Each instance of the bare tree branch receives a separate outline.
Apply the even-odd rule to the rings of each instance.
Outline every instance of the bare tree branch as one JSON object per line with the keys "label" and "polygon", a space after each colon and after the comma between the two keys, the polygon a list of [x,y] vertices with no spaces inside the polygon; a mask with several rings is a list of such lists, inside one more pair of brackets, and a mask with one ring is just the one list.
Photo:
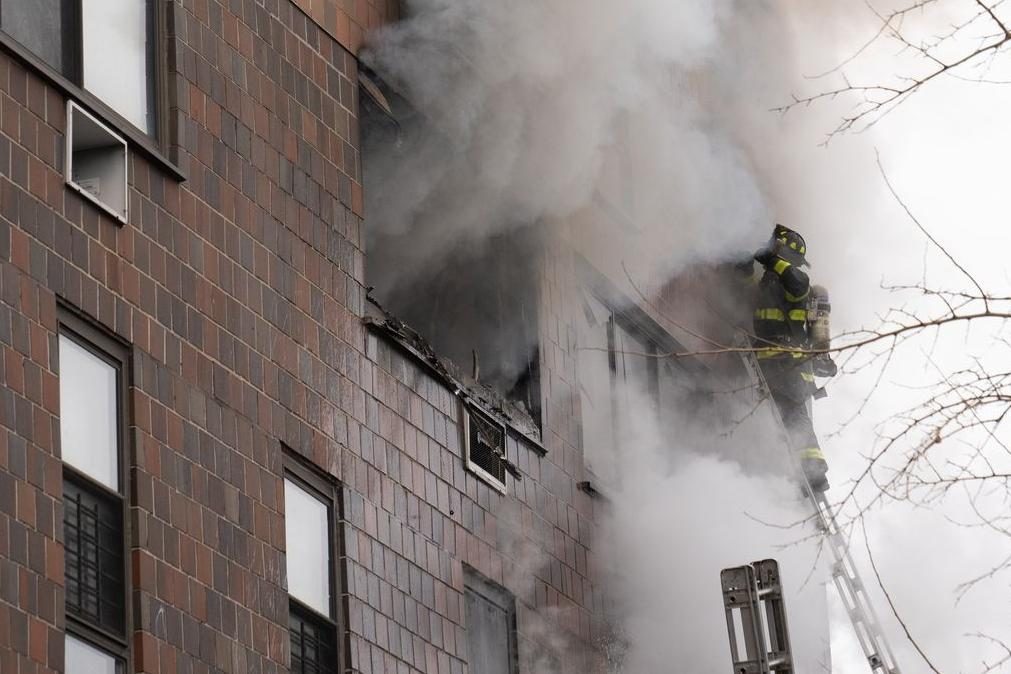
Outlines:
{"label": "bare tree branch", "polygon": [[[857,102],[851,112],[843,116],[835,128],[827,134],[825,145],[838,135],[849,132],[861,132],[873,126],[915,93],[943,75],[958,76],[958,71],[964,67],[970,67],[984,57],[994,59],[1011,40],[1011,33],[994,9],[1004,1],[988,4],[982,0],[965,0],[977,9],[970,18],[928,43],[913,43],[903,31],[903,20],[915,12],[921,12],[930,5],[941,4],[933,0],[921,0],[887,14],[880,13],[868,0],[864,2],[880,22],[876,32],[852,54],[835,67],[816,76],[815,79],[838,73],[842,77],[843,85],[806,96],[793,96],[789,103],[773,108],[773,111],[785,114],[798,107],[845,97],[855,97]],[[903,52],[914,52],[933,67],[922,75],[897,75],[895,84],[876,84],[854,85],[845,76],[843,69],[865,53],[874,44],[886,38],[897,42]],[[959,56],[946,61],[933,52],[941,46],[952,43],[961,32],[981,21],[988,21],[995,30],[982,37],[979,43],[969,47]]]}
{"label": "bare tree branch", "polygon": [[873,571],[879,587],[884,595],[893,615],[902,628],[907,639],[913,646],[919,655],[935,674],[941,674],[912,635],[908,627],[901,617],[890,594],[884,584],[874,559],[867,534],[865,524],[861,520],[861,527],[865,546],[870,564]]}

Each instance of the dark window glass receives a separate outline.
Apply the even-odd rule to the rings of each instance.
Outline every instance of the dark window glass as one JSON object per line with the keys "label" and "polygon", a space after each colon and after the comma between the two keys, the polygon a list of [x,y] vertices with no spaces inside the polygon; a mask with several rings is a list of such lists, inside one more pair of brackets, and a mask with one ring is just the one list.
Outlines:
{"label": "dark window glass", "polygon": [[64,479],[64,515],[66,606],[68,612],[96,626],[121,635],[125,627],[125,601],[123,550],[123,527],[122,504],[115,498],[104,494],[96,487],[85,487],[70,479]]}
{"label": "dark window glass", "polygon": [[292,674],[320,674],[333,671],[337,665],[335,642],[335,629],[332,623],[324,620],[311,611],[292,601],[290,611],[289,625],[291,648],[291,666],[290,670]]}
{"label": "dark window glass", "polygon": [[67,14],[65,0],[0,0],[0,27],[28,49],[57,71],[67,74],[67,67],[63,31]]}

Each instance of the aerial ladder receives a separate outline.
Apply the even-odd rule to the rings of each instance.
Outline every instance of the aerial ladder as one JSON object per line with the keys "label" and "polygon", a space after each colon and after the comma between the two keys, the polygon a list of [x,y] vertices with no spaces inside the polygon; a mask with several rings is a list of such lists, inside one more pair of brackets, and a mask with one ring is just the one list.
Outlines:
{"label": "aerial ladder", "polygon": [[[777,569],[773,573],[764,561],[750,566],[724,570],[721,574],[735,674],[793,674],[781,587]],[[795,452],[789,451],[790,460],[795,474],[800,476],[802,486],[814,509],[814,520],[832,556],[832,577],[872,673],[877,674],[902,674],[850,552],[845,536],[837,522],[834,510],[824,493],[812,490],[797,461]],[[749,628],[746,624],[744,631],[751,634],[753,650],[739,662],[738,646],[739,636],[731,619],[732,609],[740,611],[743,624],[751,617],[756,626]],[[768,400],[769,390],[753,352],[745,349],[742,353],[746,367],[759,388],[760,395]],[[785,428],[775,404],[768,404],[780,428]],[[744,346],[750,345],[742,335],[737,342]],[[783,636],[777,634],[781,623]]]}
{"label": "aerial ladder", "polygon": [[726,569],[720,572],[734,674],[795,674],[790,645],[783,591],[776,560],[768,559],[748,565]]}

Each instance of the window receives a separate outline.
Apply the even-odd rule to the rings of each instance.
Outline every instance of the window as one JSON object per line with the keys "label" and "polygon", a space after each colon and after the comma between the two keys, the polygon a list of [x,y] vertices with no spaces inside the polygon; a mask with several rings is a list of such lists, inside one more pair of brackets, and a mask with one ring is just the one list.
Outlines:
{"label": "window", "polygon": [[473,674],[517,674],[518,652],[516,640],[516,623],[515,600],[508,591],[486,580],[475,572],[468,570],[465,577],[466,628],[467,634],[469,671]]}
{"label": "window", "polygon": [[336,661],[333,631],[322,621],[316,620],[301,607],[292,604],[290,612],[289,624],[291,651],[291,672],[298,674],[317,674],[333,671],[332,663]]}
{"label": "window", "polygon": [[127,539],[125,524],[127,487],[123,463],[124,417],[126,349],[86,324],[70,316],[62,316],[58,343],[61,447],[64,469],[65,602],[67,619],[66,672],[119,673],[125,669],[128,652],[128,611],[129,581],[126,561]]}
{"label": "window", "polygon": [[0,5],[0,27],[53,68],[61,73],[67,73],[73,66],[70,50],[65,47],[62,39],[65,24],[69,23],[70,5],[64,0],[1,0]]}
{"label": "window", "polygon": [[464,451],[467,468],[502,493],[506,492],[505,478],[507,469],[506,452],[506,430],[503,424],[476,408],[460,403],[463,413]]}
{"label": "window", "polygon": [[66,334],[59,336],[60,362],[61,442],[64,461],[112,491],[119,490],[118,395],[118,368]]}
{"label": "window", "polygon": [[655,413],[657,397],[657,349],[653,343],[630,326],[620,320],[612,320],[612,342],[614,379],[617,384],[619,407],[619,418],[631,420],[633,416],[639,416],[633,411],[642,410],[651,415]]}
{"label": "window", "polygon": [[635,328],[631,320],[614,310],[594,295],[587,293],[584,297],[578,357],[578,364],[584,461],[595,477],[605,484],[615,484],[618,476],[616,447],[619,438],[633,437],[636,428],[656,421],[658,409],[658,349],[652,341]]}
{"label": "window", "polygon": [[336,491],[333,482],[313,469],[291,460],[284,479],[286,558],[289,599],[289,630],[291,653],[291,673],[296,674],[318,674],[324,672],[338,671],[338,624],[336,618],[337,599],[335,565],[337,557],[334,538]]}
{"label": "window", "polygon": [[121,674],[123,670],[122,664],[113,656],[78,639],[68,634],[65,643],[65,674]]}
{"label": "window", "polygon": [[64,489],[65,573],[67,611],[97,625],[120,634],[124,628],[124,606],[122,529],[119,504],[67,479]]}
{"label": "window", "polygon": [[125,119],[146,133],[153,134],[155,130],[155,23],[154,0],[0,0],[0,28],[60,74],[92,93]]}
{"label": "window", "polygon": [[[540,293],[543,241],[539,228],[523,221],[502,224],[494,237],[475,239],[462,230],[453,234],[442,212],[428,192],[409,189],[419,171],[435,174],[448,170],[446,150],[453,144],[406,100],[363,69],[361,80],[360,112],[362,177],[368,225],[365,229],[366,275],[373,296],[384,308],[418,332],[436,353],[513,405],[517,426],[536,434],[542,423],[540,367]],[[419,252],[419,241],[448,241],[435,253]]]}

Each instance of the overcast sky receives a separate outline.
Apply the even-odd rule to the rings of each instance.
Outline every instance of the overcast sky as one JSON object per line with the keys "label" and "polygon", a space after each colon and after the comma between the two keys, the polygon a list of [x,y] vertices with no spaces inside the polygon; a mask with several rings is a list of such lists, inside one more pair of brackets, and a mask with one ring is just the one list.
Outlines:
{"label": "overcast sky", "polygon": [[[888,194],[875,162],[875,150],[904,201],[938,240],[993,294],[1010,295],[1007,256],[1011,249],[1005,157],[1011,145],[1011,87],[970,83],[947,77],[930,84],[866,133],[835,138],[827,148],[814,149],[818,131],[829,131],[843,108],[841,102],[793,112],[780,127],[783,142],[795,151],[792,161],[809,173],[794,203],[783,205],[811,224],[809,243],[815,280],[831,288],[836,331],[875,326],[876,315],[901,302],[916,310],[923,306],[915,297],[890,294],[879,287],[881,283],[914,283],[925,278],[931,286],[970,290],[967,280],[933,249]],[[941,672],[978,672],[1007,653],[967,634],[982,632],[1011,641],[1010,573],[998,574],[955,604],[957,585],[989,570],[1011,552],[1011,540],[991,530],[959,526],[952,521],[974,521],[958,489],[949,498],[931,510],[893,502],[869,518],[870,542],[882,577],[911,633]],[[981,324],[968,331],[963,327],[947,327],[932,350],[931,340],[923,339],[903,346],[862,414],[839,434],[829,435],[854,413],[878,376],[876,367],[842,377],[830,386],[831,397],[815,404],[816,424],[825,441],[835,486],[858,474],[867,462],[861,457],[875,445],[874,427],[923,398],[925,392],[909,389],[965,365],[969,355],[982,357],[988,370],[1009,365],[1008,348],[994,341],[1002,326]],[[798,17],[795,27],[800,75],[816,74],[846,57],[873,34],[873,20],[859,2],[847,2],[848,21],[834,21],[824,33],[811,23],[813,12]],[[833,645],[837,673],[868,671],[837,604]],[[894,47],[871,53],[848,70],[856,85],[907,66]],[[880,595],[877,608],[887,624],[905,672],[930,671],[905,639]],[[1010,79],[1008,63],[997,60],[990,74],[993,79]],[[798,91],[814,92],[822,85],[797,77]],[[987,500],[1006,507],[999,488]],[[873,584],[873,574],[864,562],[864,578]],[[862,540],[852,550],[864,561]]]}

